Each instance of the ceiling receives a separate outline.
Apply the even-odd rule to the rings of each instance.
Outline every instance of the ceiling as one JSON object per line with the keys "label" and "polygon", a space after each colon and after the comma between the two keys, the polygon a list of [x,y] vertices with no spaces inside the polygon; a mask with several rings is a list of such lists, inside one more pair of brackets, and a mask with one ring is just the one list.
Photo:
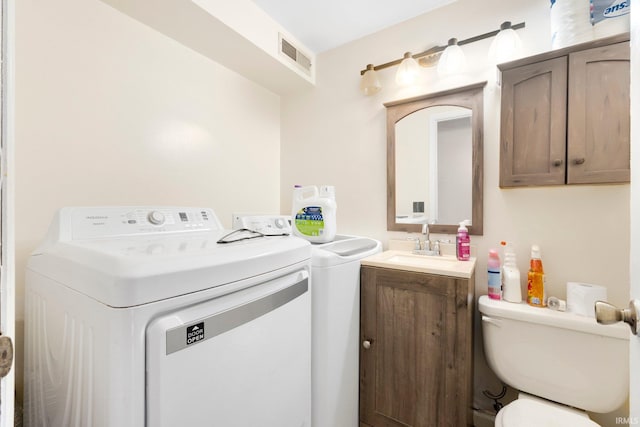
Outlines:
{"label": "ceiling", "polygon": [[311,2],[304,0],[253,0],[254,3],[262,9],[304,45],[314,53],[318,53],[328,50],[378,31],[390,26],[456,1],[456,0],[329,0]]}

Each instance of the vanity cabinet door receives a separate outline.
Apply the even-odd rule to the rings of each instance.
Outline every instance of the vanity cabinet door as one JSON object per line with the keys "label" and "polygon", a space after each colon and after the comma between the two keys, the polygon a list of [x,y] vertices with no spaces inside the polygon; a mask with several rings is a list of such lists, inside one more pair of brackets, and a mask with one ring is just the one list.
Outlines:
{"label": "vanity cabinet door", "polygon": [[504,71],[502,75],[501,149],[500,156],[500,187],[565,184],[566,137],[567,57],[560,57],[549,60],[530,64]]}
{"label": "vanity cabinet door", "polygon": [[567,183],[630,182],[630,57],[629,42],[625,42],[569,54],[568,124],[568,150]]}
{"label": "vanity cabinet door", "polygon": [[360,418],[361,426],[456,426],[472,425],[471,407],[472,389],[472,295],[472,280],[364,266],[361,270]]}

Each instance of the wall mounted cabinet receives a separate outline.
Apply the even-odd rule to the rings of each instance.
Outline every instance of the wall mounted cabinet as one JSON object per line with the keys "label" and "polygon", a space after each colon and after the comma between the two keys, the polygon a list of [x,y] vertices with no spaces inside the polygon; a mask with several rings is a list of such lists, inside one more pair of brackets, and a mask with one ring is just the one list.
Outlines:
{"label": "wall mounted cabinet", "polygon": [[502,90],[501,112],[500,187],[507,187],[570,184],[629,182],[630,123],[629,106],[630,89],[629,34],[623,34],[562,49],[500,65]]}
{"label": "wall mounted cabinet", "polygon": [[360,427],[395,426],[411,427],[446,426],[456,427],[472,425],[472,382],[473,289],[474,277],[462,278],[375,267],[363,265],[361,269],[361,323],[360,378]]}

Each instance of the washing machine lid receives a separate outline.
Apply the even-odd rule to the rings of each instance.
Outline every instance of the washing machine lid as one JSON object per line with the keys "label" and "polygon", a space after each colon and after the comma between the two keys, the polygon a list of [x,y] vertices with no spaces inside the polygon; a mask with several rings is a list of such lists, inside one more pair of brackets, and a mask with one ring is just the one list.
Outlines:
{"label": "washing machine lid", "polygon": [[[262,237],[222,244],[216,242],[232,230],[223,230],[212,210],[188,208],[151,208],[109,207],[105,208],[65,208],[56,215],[46,240],[28,259],[27,271],[47,277],[112,307],[129,307],[144,304],[219,286],[271,272],[299,263],[309,262],[311,251],[309,241],[289,236]],[[164,218],[164,224],[152,224],[153,212],[158,213],[155,219]]]}
{"label": "washing machine lid", "polygon": [[588,418],[585,414],[560,405],[529,399],[518,399],[507,405],[500,411],[499,415],[502,427],[527,427],[554,426],[563,427],[567,426],[576,427],[599,427],[599,425]]}
{"label": "washing machine lid", "polygon": [[342,235],[337,235],[334,241],[325,243],[316,244],[312,244],[312,267],[329,267],[350,262],[364,258],[382,251],[382,244],[377,240],[365,237]]}

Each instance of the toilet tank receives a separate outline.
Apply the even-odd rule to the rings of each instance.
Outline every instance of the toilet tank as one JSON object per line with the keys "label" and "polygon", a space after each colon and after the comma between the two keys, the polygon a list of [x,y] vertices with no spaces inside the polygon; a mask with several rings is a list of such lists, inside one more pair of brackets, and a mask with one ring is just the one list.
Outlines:
{"label": "toilet tank", "polygon": [[620,407],[627,399],[629,387],[629,328],[626,324],[600,325],[595,319],[564,312],[495,300],[482,295],[478,305],[482,318],[482,327],[485,355],[490,367],[501,380],[515,389],[556,402],[594,412],[603,413],[610,412]]}

